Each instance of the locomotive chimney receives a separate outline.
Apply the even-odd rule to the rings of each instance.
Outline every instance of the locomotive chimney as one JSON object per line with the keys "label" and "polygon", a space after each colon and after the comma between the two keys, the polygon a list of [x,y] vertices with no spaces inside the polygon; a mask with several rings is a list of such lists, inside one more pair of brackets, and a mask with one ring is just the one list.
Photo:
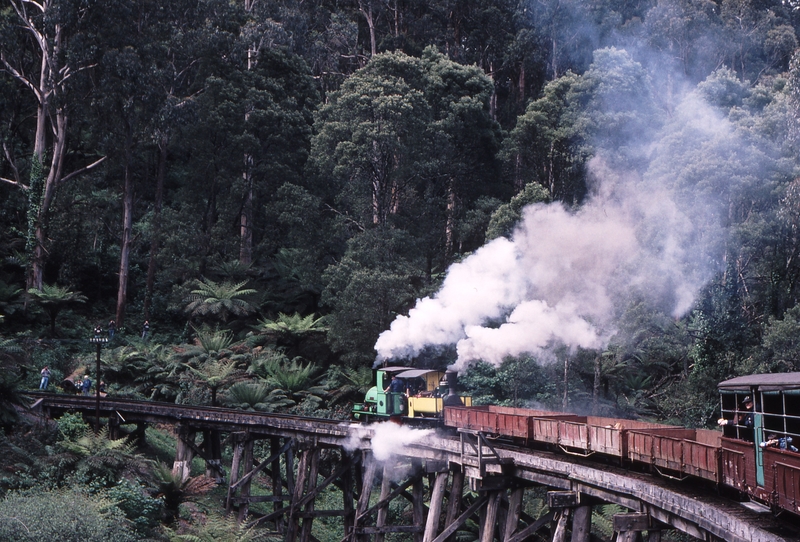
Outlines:
{"label": "locomotive chimney", "polygon": [[453,371],[448,371],[445,373],[445,377],[448,387],[448,394],[444,400],[444,406],[460,406],[463,404],[457,392],[457,372]]}

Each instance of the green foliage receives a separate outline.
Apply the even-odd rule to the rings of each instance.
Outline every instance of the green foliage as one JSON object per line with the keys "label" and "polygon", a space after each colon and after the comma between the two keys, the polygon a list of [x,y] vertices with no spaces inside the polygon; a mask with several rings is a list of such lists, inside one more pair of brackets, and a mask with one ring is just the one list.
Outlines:
{"label": "green foliage", "polygon": [[241,371],[237,368],[237,364],[230,360],[208,360],[196,368],[189,365],[185,365],[188,370],[187,377],[194,382],[202,384],[209,388],[211,392],[211,402],[212,406],[216,406],[216,399],[218,390],[227,387],[241,377]]}
{"label": "green foliage", "polygon": [[45,175],[43,170],[43,166],[38,156],[34,154],[31,159],[30,180],[28,195],[27,224],[27,230],[25,251],[30,258],[36,245],[36,230],[37,222],[40,218],[40,212],[44,186]]}
{"label": "green foliage", "polygon": [[197,334],[197,341],[205,353],[208,354],[218,353],[229,348],[233,341],[232,334],[227,331],[211,330],[208,328],[204,328],[200,330],[196,330]]}
{"label": "green foliage", "polygon": [[346,367],[332,366],[326,371],[324,384],[330,395],[329,403],[332,404],[348,400],[356,402],[362,401],[367,392],[374,384],[374,377],[373,370],[369,367]]}
{"label": "green foliage", "polygon": [[44,491],[10,492],[0,503],[0,540],[11,540],[19,542],[39,542],[44,540],[56,542],[71,542],[77,540],[88,542],[132,542],[138,539],[121,510],[114,505],[110,498],[67,488],[67,489]]}
{"label": "green foliage", "polygon": [[418,255],[415,240],[406,233],[395,229],[371,229],[349,240],[347,252],[337,264],[329,267],[324,275],[327,285],[322,295],[322,301],[332,307],[333,312],[327,320],[330,327],[328,334],[329,342],[345,363],[353,367],[372,363],[374,359],[374,345],[379,334],[388,327],[393,319],[415,300],[416,285],[420,280],[420,269],[415,266]]}
{"label": "green foliage", "polygon": [[504,399],[502,390],[502,386],[495,367],[487,362],[480,361],[471,365],[465,373],[459,377],[459,385],[463,388],[466,395],[471,396],[474,405],[494,404]]}
{"label": "green foliage", "polygon": [[273,388],[265,383],[247,382],[237,382],[228,388],[226,394],[226,401],[230,406],[247,410],[251,410],[269,412],[274,412],[286,407],[294,405],[296,403],[287,397],[285,390],[278,388]]}
{"label": "green foliage", "polygon": [[74,414],[69,412],[64,414],[57,420],[59,432],[63,441],[76,442],[90,430],[90,425],[84,421],[82,414]]}
{"label": "green foliage", "polygon": [[76,472],[77,478],[95,488],[105,488],[112,487],[119,479],[122,474],[126,472],[140,473],[144,468],[145,461],[135,453],[135,443],[129,442],[126,438],[116,439],[110,439],[107,426],[102,426],[98,434],[87,428],[76,438],[66,438],[59,442],[59,447],[69,453],[77,457]]}
{"label": "green foliage", "polygon": [[616,504],[607,504],[593,507],[591,524],[593,532],[608,540],[612,539],[615,533],[613,525],[613,516],[619,514],[624,513],[628,510]]}
{"label": "green foliage", "polygon": [[249,527],[247,522],[238,522],[234,515],[224,515],[210,512],[206,517],[204,522],[191,525],[188,533],[178,534],[174,531],[169,531],[170,542],[255,542],[269,539],[255,527]]}
{"label": "green foliage", "polygon": [[216,487],[216,481],[204,475],[184,478],[183,473],[179,471],[173,472],[171,468],[161,462],[156,462],[152,471],[157,484],[158,494],[162,496],[165,508],[172,518],[177,517],[181,504],[197,497],[204,495]]}
{"label": "green foliage", "polygon": [[459,377],[459,385],[466,395],[472,396],[474,405],[492,404],[540,409],[552,408],[558,402],[556,386],[553,381],[553,375],[547,373],[546,369],[532,356],[523,355],[518,357],[507,357],[499,368],[482,361],[471,365],[464,374]]}
{"label": "green foliage", "polygon": [[744,360],[737,367],[737,372],[753,372],[762,373],[791,372],[800,370],[800,304],[786,311],[782,318],[770,318],[765,326],[764,335],[760,346],[754,354],[753,358]]}
{"label": "green foliage", "polygon": [[16,374],[3,369],[0,373],[0,427],[9,427],[17,421],[18,417],[18,408],[29,406],[28,400],[23,394],[21,379]]}
{"label": "green foliage", "polygon": [[53,337],[56,333],[56,320],[59,313],[68,306],[75,303],[85,303],[87,298],[79,292],[74,292],[65,287],[54,285],[43,284],[41,289],[32,288],[28,290],[28,294],[45,312],[49,316],[50,322],[50,332]]}
{"label": "green foliage", "polygon": [[325,317],[315,318],[314,313],[304,317],[297,313],[290,315],[279,313],[278,318],[274,320],[266,319],[260,320],[259,324],[263,330],[294,335],[301,335],[305,333],[316,331],[324,331],[327,329],[324,325]]}
{"label": "green foliage", "polygon": [[0,316],[5,316],[12,315],[23,307],[22,297],[21,294],[25,291],[21,288],[18,288],[13,285],[0,280]]}
{"label": "green foliage", "polygon": [[510,202],[499,206],[492,214],[486,232],[486,239],[490,240],[501,236],[510,237],[513,229],[522,217],[522,211],[524,207],[536,203],[546,203],[551,199],[546,189],[540,185],[535,183],[528,183],[522,191],[512,198]]}
{"label": "green foliage", "polygon": [[273,392],[280,401],[279,390],[294,403],[306,402],[302,407],[308,410],[316,408],[321,404],[326,393],[325,387],[317,384],[321,377],[319,373],[319,367],[310,362],[303,364],[302,360],[296,358],[289,362],[278,355],[255,359],[249,371],[263,378],[268,385],[273,388]]}
{"label": "green foliage", "polygon": [[114,486],[108,489],[106,494],[125,515],[140,536],[147,536],[160,525],[163,508],[163,500],[149,496],[145,488],[127,479],[122,479]]}
{"label": "green foliage", "polygon": [[227,282],[217,283],[209,279],[199,279],[197,283],[198,289],[192,290],[189,302],[184,310],[194,316],[209,316],[220,319],[223,323],[228,321],[230,316],[244,316],[254,311],[250,303],[241,297],[256,293],[256,290],[243,288],[247,281],[237,283]]}

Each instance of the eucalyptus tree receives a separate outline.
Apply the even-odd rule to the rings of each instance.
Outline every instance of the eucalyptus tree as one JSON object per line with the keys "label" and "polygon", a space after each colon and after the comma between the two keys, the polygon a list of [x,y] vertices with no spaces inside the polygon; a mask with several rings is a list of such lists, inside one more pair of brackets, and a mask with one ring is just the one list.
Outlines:
{"label": "eucalyptus tree", "polygon": [[343,84],[317,116],[318,131],[313,140],[310,172],[318,182],[311,187],[335,217],[338,232],[350,241],[344,256],[326,270],[323,301],[333,308],[329,337],[338,350],[345,352],[350,362],[372,356],[372,344],[381,330],[431,285],[431,276],[447,268],[457,249],[470,250],[476,247],[457,244],[458,221],[464,218],[482,196],[504,193],[502,186],[489,180],[498,178],[495,157],[499,144],[499,128],[490,115],[491,80],[477,68],[461,66],[429,48],[418,59],[401,53],[379,54]]}
{"label": "eucalyptus tree", "polygon": [[[96,49],[92,45],[100,14],[98,9],[84,9],[79,3],[68,0],[12,1],[2,20],[2,40],[0,44],[0,63],[4,76],[13,78],[24,91],[19,97],[27,96],[32,122],[21,122],[7,138],[22,138],[27,144],[5,145],[6,157],[11,162],[14,177],[2,179],[29,192],[28,249],[29,263],[28,288],[40,288],[44,279],[44,269],[48,253],[48,226],[49,214],[59,186],[100,164],[106,159],[80,146],[81,137],[70,138],[71,120],[81,114],[80,105],[87,92],[88,73],[96,64]],[[27,182],[23,174],[26,170],[30,173]],[[19,151],[21,155],[10,154],[11,149]]]}

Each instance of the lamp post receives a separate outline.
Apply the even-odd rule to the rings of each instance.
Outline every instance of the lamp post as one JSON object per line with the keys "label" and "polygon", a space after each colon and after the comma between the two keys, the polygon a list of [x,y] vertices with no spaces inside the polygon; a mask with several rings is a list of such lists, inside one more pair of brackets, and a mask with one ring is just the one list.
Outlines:
{"label": "lamp post", "polygon": [[108,342],[108,338],[102,335],[103,331],[101,327],[97,326],[94,330],[94,337],[88,339],[90,343],[96,344],[96,381],[95,385],[96,391],[96,411],[95,432],[99,434],[100,418],[99,410],[100,400],[100,369],[101,359],[100,354],[102,345]]}

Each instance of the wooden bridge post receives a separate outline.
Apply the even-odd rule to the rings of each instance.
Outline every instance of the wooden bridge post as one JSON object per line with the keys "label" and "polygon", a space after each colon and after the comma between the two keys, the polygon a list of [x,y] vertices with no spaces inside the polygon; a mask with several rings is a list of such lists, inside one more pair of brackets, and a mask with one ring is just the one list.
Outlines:
{"label": "wooden bridge post", "polygon": [[575,508],[573,512],[572,531],[571,542],[590,542],[591,536],[592,507],[588,505],[582,505]]}
{"label": "wooden bridge post", "polygon": [[443,500],[449,476],[449,471],[445,471],[436,473],[434,482],[431,491],[430,505],[424,531],[423,542],[431,542],[436,536],[441,516],[441,512],[443,507]]}
{"label": "wooden bridge post", "polygon": [[108,415],[108,435],[110,440],[116,440],[120,438],[120,427],[119,418],[113,414]]}
{"label": "wooden bridge post", "polygon": [[[412,476],[414,476],[414,481],[412,487],[412,496],[413,498],[412,507],[413,526],[421,526],[425,524],[424,509],[424,487],[422,461],[418,458],[412,459]],[[423,531],[416,531],[413,536],[414,542],[422,542],[423,538]]]}
{"label": "wooden bridge post", "polygon": [[[313,494],[317,486],[319,470],[320,448],[315,444],[310,452],[311,454],[308,477],[307,478],[307,488],[306,495]],[[300,542],[308,542],[313,539],[311,533],[313,522],[313,514],[315,507],[315,499],[311,498],[306,504],[304,508],[304,515],[300,535]]]}
{"label": "wooden bridge post", "polygon": [[567,524],[568,526],[570,515],[570,508],[561,508],[556,511],[553,520],[554,525],[553,530],[552,542],[566,542]]}
{"label": "wooden bridge post", "polygon": [[[241,522],[245,520],[249,512],[249,501],[251,486],[251,478],[249,478],[241,485],[240,492],[240,502],[238,516],[238,521]],[[253,454],[254,440],[248,438],[243,447],[243,460],[241,466],[243,474],[247,474],[253,466]]]}
{"label": "wooden bridge post", "polygon": [[516,532],[521,512],[524,493],[524,487],[518,487],[511,490],[508,502],[508,509],[506,515],[502,539],[507,542],[511,539],[512,535]]}
{"label": "wooden bridge post", "polygon": [[222,468],[221,461],[222,456],[221,451],[221,445],[220,432],[216,430],[208,430],[204,432],[203,448],[208,459],[206,461],[206,476],[215,479],[218,484],[224,483],[224,472]]}
{"label": "wooden bridge post", "polygon": [[176,456],[172,470],[173,476],[180,476],[181,482],[185,481],[191,475],[191,462],[194,456],[194,451],[193,447],[196,431],[185,424],[179,423],[177,427]]}
{"label": "wooden bridge post", "polygon": [[294,542],[297,536],[299,529],[299,522],[298,511],[295,504],[303,497],[303,490],[307,479],[309,462],[309,450],[307,449],[300,452],[300,456],[298,464],[297,475],[294,485],[294,489],[291,495],[291,500],[286,534],[284,542]]}
{"label": "wooden bridge post", "polygon": [[343,499],[343,524],[345,539],[352,536],[355,517],[355,511],[353,507],[353,483],[355,468],[354,470],[355,462],[350,454],[342,448],[341,453],[341,463],[347,467],[344,472],[341,479],[341,487]]}
{"label": "wooden bridge post", "polygon": [[146,422],[136,422],[136,429],[130,434],[131,438],[135,440],[138,447],[143,448],[146,444],[146,430],[147,426]]}
{"label": "wooden bridge post", "polygon": [[[270,476],[271,480],[273,497],[276,499],[273,505],[273,512],[277,512],[283,505],[282,497],[283,493],[283,481],[281,473],[280,458],[280,453],[281,447],[279,438],[273,436],[270,440],[270,455],[277,458],[272,463],[270,469]],[[275,518],[275,530],[281,534],[283,531],[283,518],[280,516]],[[291,465],[287,464],[287,468],[291,468]]]}
{"label": "wooden bridge post", "polygon": [[[363,452],[364,457],[362,461],[362,469],[363,473],[361,485],[361,491],[357,504],[354,524],[353,529],[356,534],[362,522],[362,515],[366,512],[369,507],[369,503],[374,479],[377,468],[377,463],[369,450]],[[366,535],[356,535],[358,539],[364,542],[368,542],[370,536]]]}
{"label": "wooden bridge post", "polygon": [[447,510],[445,521],[445,529],[453,524],[460,515],[463,495],[463,487],[465,476],[463,468],[459,467],[453,471],[448,497]]}
{"label": "wooden bridge post", "polygon": [[495,530],[497,523],[497,518],[500,501],[505,490],[496,490],[488,493],[488,500],[485,508],[482,510],[479,537],[480,542],[492,542],[495,537]]}
{"label": "wooden bridge post", "polygon": [[233,487],[239,479],[240,465],[245,441],[245,437],[243,433],[236,433],[232,435],[233,450],[231,468],[229,479],[229,486],[226,503],[226,512],[231,513],[233,506],[233,498],[234,492]]}
{"label": "wooden bridge post", "polygon": [[[391,486],[393,470],[390,466],[384,464],[382,475],[381,489],[379,497],[379,502],[383,502],[387,498],[391,491]],[[384,505],[378,508],[376,522],[376,528],[384,527],[387,519],[389,502],[386,502]],[[374,542],[384,542],[385,534],[380,532],[375,534]]]}

